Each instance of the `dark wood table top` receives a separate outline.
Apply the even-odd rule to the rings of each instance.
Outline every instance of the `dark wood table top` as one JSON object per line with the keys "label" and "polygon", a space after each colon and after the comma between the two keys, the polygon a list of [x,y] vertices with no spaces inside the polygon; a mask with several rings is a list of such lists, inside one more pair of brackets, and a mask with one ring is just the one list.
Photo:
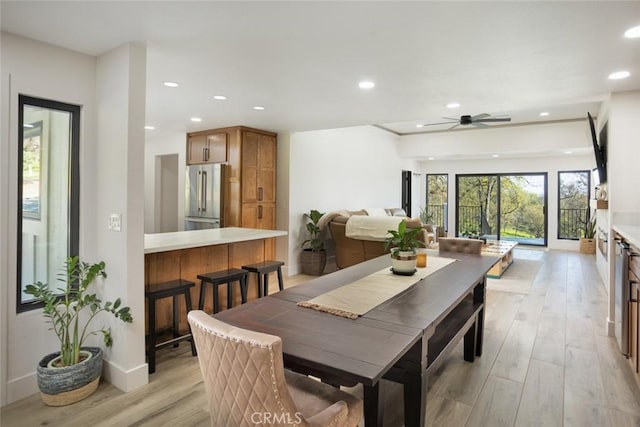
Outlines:
{"label": "dark wood table top", "polygon": [[438,322],[446,316],[453,307],[467,295],[498,258],[484,256],[444,253],[440,255],[460,260],[435,272],[408,289],[355,320],[296,306],[297,302],[309,299],[359,279],[391,265],[387,255],[335,272],[260,299],[216,314],[215,318],[240,327],[282,337],[285,364],[306,368],[311,374],[324,375],[374,386],[386,372],[421,338],[430,336]]}

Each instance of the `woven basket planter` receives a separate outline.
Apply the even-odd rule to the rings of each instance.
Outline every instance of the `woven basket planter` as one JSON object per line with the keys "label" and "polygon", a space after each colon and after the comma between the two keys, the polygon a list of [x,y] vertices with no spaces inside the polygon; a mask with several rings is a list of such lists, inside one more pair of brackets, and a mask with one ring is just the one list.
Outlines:
{"label": "woven basket planter", "polygon": [[81,400],[92,394],[96,389],[99,382],[103,364],[103,354],[101,349],[97,347],[83,347],[82,350],[91,353],[91,358],[86,359],[75,365],[60,368],[48,367],[49,362],[58,357],[61,353],[57,352],[47,355],[39,363],[37,369],[37,381],[43,402],[49,406],[65,406]]}
{"label": "woven basket planter", "polygon": [[580,238],[580,242],[579,251],[584,254],[595,254],[596,247],[596,243],[595,239]]}
{"label": "woven basket planter", "polygon": [[309,250],[304,249],[301,253],[301,271],[303,274],[314,275],[322,275],[326,265],[326,251],[322,251],[316,252]]}

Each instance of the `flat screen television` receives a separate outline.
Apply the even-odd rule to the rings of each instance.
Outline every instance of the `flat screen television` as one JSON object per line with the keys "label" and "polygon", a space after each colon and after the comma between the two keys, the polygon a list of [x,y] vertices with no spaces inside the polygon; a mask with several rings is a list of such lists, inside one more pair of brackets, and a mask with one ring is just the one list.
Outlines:
{"label": "flat screen television", "polygon": [[605,123],[601,129],[599,141],[596,135],[596,131],[594,121],[589,112],[588,114],[588,118],[592,140],[595,158],[596,166],[599,178],[599,183],[603,184],[607,182],[607,160],[606,156],[607,148],[607,124]]}

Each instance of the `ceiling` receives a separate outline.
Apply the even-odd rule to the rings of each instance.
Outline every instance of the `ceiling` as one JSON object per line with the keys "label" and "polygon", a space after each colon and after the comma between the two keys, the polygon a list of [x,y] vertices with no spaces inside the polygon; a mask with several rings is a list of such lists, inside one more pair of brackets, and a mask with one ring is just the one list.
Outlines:
{"label": "ceiling", "polygon": [[[623,31],[640,24],[640,2],[356,2],[248,2],[168,1],[108,2],[1,1],[1,30],[97,56],[130,41],[147,46],[147,124],[155,127],[152,133],[192,131],[239,124],[281,132],[311,130],[375,124],[400,134],[448,129],[450,125],[416,128],[416,124],[442,121],[440,117],[481,114],[510,115],[512,124],[584,118],[587,110],[596,113],[601,101],[611,92],[640,89],[640,39],[624,39]],[[611,81],[606,76],[617,70],[630,70],[631,78]],[[363,91],[357,84],[364,79],[375,82],[375,88]],[[179,82],[177,89],[163,86],[165,81]],[[445,108],[450,101],[462,104],[455,110]],[[190,122],[191,116],[203,118],[201,123]],[[223,101],[214,100],[214,94],[228,97]],[[253,110],[253,106],[264,106],[264,111]]]}

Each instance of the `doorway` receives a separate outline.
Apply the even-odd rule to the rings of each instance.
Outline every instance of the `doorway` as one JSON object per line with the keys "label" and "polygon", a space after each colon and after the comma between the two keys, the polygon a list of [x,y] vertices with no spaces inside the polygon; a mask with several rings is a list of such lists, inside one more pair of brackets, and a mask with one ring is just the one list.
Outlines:
{"label": "doorway", "polygon": [[156,169],[155,204],[155,212],[154,216],[155,220],[155,232],[161,233],[178,231],[179,181],[178,176],[178,154],[161,155],[156,156]]}
{"label": "doorway", "polygon": [[525,173],[521,174],[460,175],[456,176],[456,236],[484,237],[490,239],[508,240],[528,245],[547,246],[547,173]]}

